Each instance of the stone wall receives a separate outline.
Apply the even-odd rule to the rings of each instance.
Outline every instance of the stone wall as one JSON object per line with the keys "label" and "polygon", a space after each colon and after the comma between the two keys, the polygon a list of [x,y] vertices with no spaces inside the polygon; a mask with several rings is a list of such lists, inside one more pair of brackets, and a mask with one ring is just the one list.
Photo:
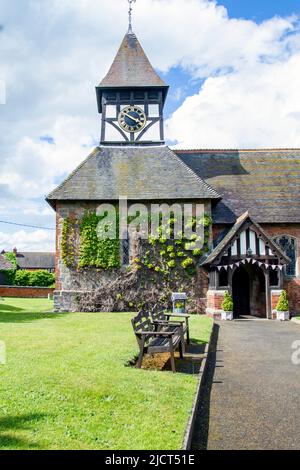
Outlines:
{"label": "stone wall", "polygon": [[[61,242],[63,219],[70,217],[81,220],[86,210],[95,210],[99,206],[99,202],[81,203],[65,203],[57,203],[56,210],[56,277],[55,310],[59,312],[78,311],[81,303],[80,299],[84,296],[96,291],[97,289],[102,288],[119,278],[119,276],[126,273],[126,269],[122,268],[117,270],[107,270],[91,268],[85,269],[71,269],[65,266],[61,258]],[[207,274],[204,270],[199,269],[197,275],[197,294],[192,294],[195,290],[193,286],[189,291],[193,298],[193,310],[196,304],[195,310],[200,313],[205,313],[206,303],[206,294],[208,287],[208,278]],[[77,250],[79,247],[80,239],[78,232],[76,239]],[[210,205],[206,205],[205,211],[210,213]],[[189,287],[187,282],[187,291]]]}

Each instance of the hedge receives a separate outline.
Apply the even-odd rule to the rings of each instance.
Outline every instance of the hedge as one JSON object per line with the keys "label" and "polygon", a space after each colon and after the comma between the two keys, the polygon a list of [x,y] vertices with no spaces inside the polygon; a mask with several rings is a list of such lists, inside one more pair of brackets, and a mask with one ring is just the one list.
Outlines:
{"label": "hedge", "polygon": [[17,270],[14,277],[14,285],[25,287],[51,287],[55,282],[55,275],[45,270],[30,271],[24,270]]}

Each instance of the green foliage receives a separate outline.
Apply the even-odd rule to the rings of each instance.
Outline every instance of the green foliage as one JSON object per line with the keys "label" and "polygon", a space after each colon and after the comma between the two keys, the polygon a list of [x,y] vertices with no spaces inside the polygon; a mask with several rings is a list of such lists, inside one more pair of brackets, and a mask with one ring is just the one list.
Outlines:
{"label": "green foliage", "polygon": [[[93,267],[106,269],[113,268],[120,268],[120,239],[115,239],[105,238],[105,233],[107,233],[111,227],[109,222],[102,230],[101,237],[99,237],[99,230],[98,225],[105,217],[105,215],[99,217],[94,211],[86,211],[80,224],[80,239],[79,262],[79,268]],[[117,226],[116,228],[117,234],[119,229],[117,220]]]}
{"label": "green foliage", "polygon": [[284,289],[284,291],[282,291],[281,295],[280,295],[278,303],[276,307],[276,310],[280,312],[285,312],[289,311],[289,302],[287,297],[287,293]]}
{"label": "green foliage", "polygon": [[226,291],[224,296],[224,300],[222,304],[222,309],[226,312],[232,312],[234,307],[233,301],[232,297],[228,291]]}
{"label": "green foliage", "polygon": [[12,269],[6,270],[2,270],[0,271],[4,276],[4,281],[5,285],[14,285],[14,280],[17,267],[16,255],[12,252],[8,252],[4,254],[7,259],[12,265],[13,266]]}
{"label": "green foliage", "polygon": [[55,282],[55,275],[45,270],[39,270],[35,271],[30,272],[30,284],[31,286],[44,287],[52,287]]}
{"label": "green foliage", "polygon": [[7,252],[6,254],[5,252],[5,257],[10,261],[13,266],[14,270],[18,269],[17,268],[17,262],[15,253],[11,252]]}
{"label": "green foliage", "polygon": [[74,267],[75,263],[75,254],[76,232],[76,220],[69,218],[64,219],[62,228],[61,251],[61,256],[64,263],[68,268]]}
{"label": "green foliage", "polygon": [[[162,273],[166,278],[174,268],[178,267],[178,271],[183,270],[185,274],[191,276],[195,275],[198,261],[207,249],[208,245],[210,232],[209,228],[212,222],[210,216],[206,215],[200,218],[192,217],[185,224],[184,230],[177,230],[175,235],[175,225],[176,219],[172,216],[166,225],[161,224],[157,231],[158,236],[150,236],[148,241],[153,250],[148,250],[144,257],[141,259],[139,267],[142,265],[149,269],[153,269],[158,273]],[[204,241],[198,234],[200,226],[204,228]],[[203,242],[203,249],[197,247],[197,242]],[[188,229],[190,234],[188,238],[183,234]],[[173,238],[176,234],[176,239]]]}
{"label": "green foliage", "polygon": [[14,278],[15,284],[15,285],[20,286],[25,286],[23,287],[30,286],[30,271],[24,270],[18,270],[15,275],[15,280]]}
{"label": "green foliage", "polygon": [[14,284],[18,286],[29,287],[27,286],[38,287],[51,287],[55,282],[55,275],[44,270],[31,271],[25,270],[17,270],[15,274],[14,280]]}

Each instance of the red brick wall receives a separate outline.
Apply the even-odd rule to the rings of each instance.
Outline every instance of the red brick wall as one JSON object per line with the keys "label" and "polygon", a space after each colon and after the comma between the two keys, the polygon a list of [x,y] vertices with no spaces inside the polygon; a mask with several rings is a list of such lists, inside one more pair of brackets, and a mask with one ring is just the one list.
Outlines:
{"label": "red brick wall", "polygon": [[225,291],[208,290],[207,295],[207,309],[206,311],[207,315],[211,317],[217,319],[221,319],[222,305],[224,298]]}
{"label": "red brick wall", "polygon": [[4,297],[27,298],[47,298],[49,294],[52,295],[55,289],[47,288],[24,287],[12,286],[14,287],[6,286],[0,286],[0,296]]}

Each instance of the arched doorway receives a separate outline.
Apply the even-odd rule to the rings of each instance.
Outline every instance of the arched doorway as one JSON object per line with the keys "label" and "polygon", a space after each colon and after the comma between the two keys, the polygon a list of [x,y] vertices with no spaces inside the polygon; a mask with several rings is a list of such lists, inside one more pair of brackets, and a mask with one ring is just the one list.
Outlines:
{"label": "arched doorway", "polygon": [[235,270],[233,274],[232,285],[233,294],[234,310],[234,317],[236,318],[242,315],[250,315],[250,279],[247,271],[243,265]]}
{"label": "arched doorway", "polygon": [[232,289],[234,305],[234,317],[249,315],[262,318],[267,318],[266,303],[266,285],[264,271],[257,265],[247,264],[242,266],[241,266],[234,271],[232,281]]}

